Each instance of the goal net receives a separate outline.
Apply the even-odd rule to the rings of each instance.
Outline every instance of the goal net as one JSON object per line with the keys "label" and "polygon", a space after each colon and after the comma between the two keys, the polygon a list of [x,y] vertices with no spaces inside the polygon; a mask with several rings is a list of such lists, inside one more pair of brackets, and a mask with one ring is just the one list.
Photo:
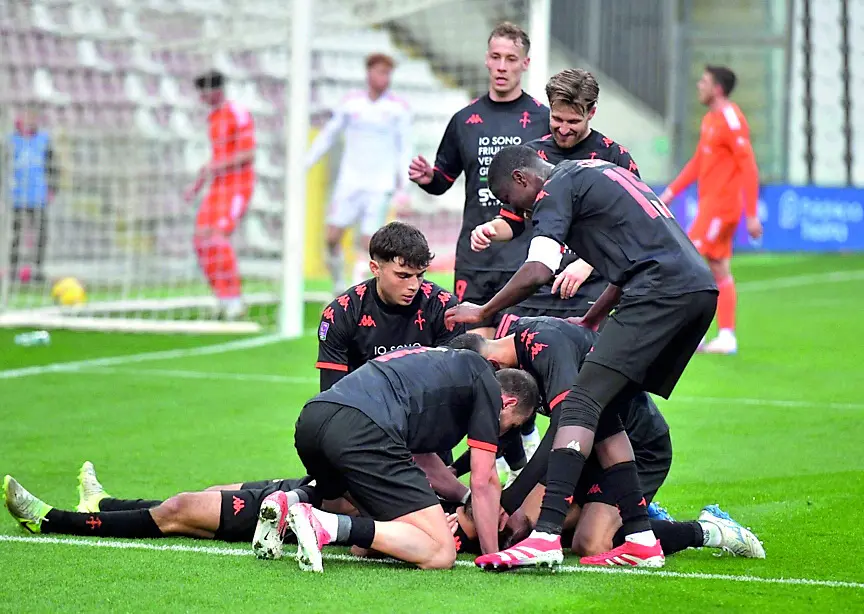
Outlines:
{"label": "goal net", "polygon": [[[307,173],[302,156],[310,140],[348,92],[365,89],[364,59],[369,53],[384,52],[397,60],[392,88],[411,108],[413,151],[432,159],[450,116],[488,87],[483,61],[487,34],[499,21],[511,20],[528,28],[530,0],[51,0],[30,0],[0,4],[0,127],[3,131],[0,222],[0,325],[161,332],[286,332],[285,313],[299,322],[306,303],[325,302],[333,296],[323,259],[325,217],[339,158],[338,145]],[[411,185],[408,208],[392,213],[426,232],[440,270],[451,269],[463,202],[461,180],[445,196],[433,198]],[[200,99],[194,78],[212,69],[224,74],[228,108],[209,109]],[[191,193],[202,166],[254,148],[254,161],[238,162],[205,176],[196,195]],[[86,290],[86,298],[51,295],[56,281],[74,277]],[[300,65],[304,41],[309,45],[309,79],[292,95],[291,75]],[[310,18],[298,23],[297,3],[306,3]],[[297,105],[297,93],[309,93]]]}

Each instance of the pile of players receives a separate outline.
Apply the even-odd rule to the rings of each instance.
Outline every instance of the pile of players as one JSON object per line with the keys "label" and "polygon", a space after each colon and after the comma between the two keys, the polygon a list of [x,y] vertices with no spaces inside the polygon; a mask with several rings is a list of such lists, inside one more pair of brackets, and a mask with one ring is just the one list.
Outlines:
{"label": "pile of players", "polygon": [[[760,540],[714,505],[705,507],[696,522],[649,518],[648,505],[668,473],[673,458],[668,426],[647,392],[668,398],[714,318],[718,300],[716,276],[662,202],[638,177],[638,169],[626,149],[589,127],[599,92],[591,73],[571,69],[555,75],[546,86],[551,112],[521,90],[521,75],[528,65],[528,38],[521,29],[507,23],[493,30],[487,52],[490,92],[453,116],[433,167],[420,156],[411,162],[409,178],[430,193],[441,194],[461,172],[467,173],[465,218],[457,249],[455,295],[423,278],[433,256],[420,230],[396,221],[375,231],[368,243],[372,278],[351,287],[325,308],[318,330],[321,391],[302,409],[295,428],[295,445],[307,477],[231,484],[176,495],[164,501],[110,498],[87,462],[79,473],[79,504],[75,511],[58,510],[39,500],[8,475],[3,482],[5,504],[16,521],[32,532],[136,538],[176,535],[249,542],[260,559],[281,558],[286,541],[296,542],[301,569],[322,571],[322,549],[329,544],[351,546],[354,554],[391,556],[425,569],[451,568],[459,551],[476,553],[479,568],[494,569],[561,564],[565,547],[581,555],[581,564],[661,567],[667,555],[691,547],[713,547],[756,559],[765,556]],[[476,148],[481,136],[517,137],[528,144],[501,148],[481,177]],[[504,455],[519,472],[503,493],[495,462]],[[544,438],[525,455],[523,432],[530,443],[537,414],[549,419]],[[500,211],[480,203],[480,186],[492,192]],[[467,437],[468,452],[454,462],[451,450]],[[716,96],[728,94],[727,87],[715,82]],[[470,472],[468,486],[457,477]],[[523,232],[528,219],[534,232]]]}

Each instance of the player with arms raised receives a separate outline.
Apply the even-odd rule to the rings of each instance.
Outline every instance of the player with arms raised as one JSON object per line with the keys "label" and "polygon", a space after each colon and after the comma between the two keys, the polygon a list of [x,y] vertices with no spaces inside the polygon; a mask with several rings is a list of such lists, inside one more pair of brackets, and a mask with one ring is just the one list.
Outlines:
{"label": "player with arms raised", "polygon": [[[572,496],[594,442],[594,434],[603,411],[621,395],[643,390],[668,398],[714,316],[718,292],[709,268],[661,201],[635,175],[609,162],[593,160],[567,161],[555,167],[539,158],[532,148],[519,146],[500,150],[489,170],[490,187],[499,199],[532,217],[533,237],[526,262],[500,292],[485,305],[462,304],[447,312],[447,319],[456,322],[477,322],[524,299],[550,280],[561,261],[563,244],[590,263],[611,284],[581,321],[586,327],[596,329],[612,308],[616,307],[561,405],[561,416],[550,456],[546,491],[535,531],[518,546],[528,547],[536,565],[561,560],[561,528]],[[651,529],[627,535],[625,543],[637,549],[663,551]],[[486,565],[503,559],[494,556],[477,561]]]}
{"label": "player with arms raised", "polygon": [[185,189],[184,199],[192,201],[209,180],[210,187],[198,210],[194,240],[194,245],[200,266],[221,304],[222,314],[227,320],[241,317],[245,311],[241,295],[241,284],[235,251],[230,240],[239,220],[247,210],[255,185],[254,163],[255,151],[254,121],[249,112],[237,103],[226,99],[224,91],[224,76],[219,71],[211,71],[196,78],[195,82],[201,101],[211,109],[208,120],[212,154],[211,161],[202,167],[194,184]]}
{"label": "player with arms raised", "polygon": [[719,289],[717,316],[719,335],[701,348],[704,352],[720,354],[736,354],[737,340],[735,333],[735,319],[737,296],[731,269],[734,236],[743,212],[746,217],[747,232],[752,239],[762,237],[762,226],[758,216],[758,169],[751,143],[748,123],[739,107],[728,99],[736,84],[736,74],[726,67],[708,65],[698,83],[699,101],[709,109],[702,121],[700,138],[694,155],[678,176],[662,193],[661,200],[667,203],[696,180],[698,187],[698,212],[688,233],[695,246],[707,261]]}
{"label": "player with arms raised", "polygon": [[312,167],[330,148],[339,134],[343,132],[344,144],[337,180],[333,192],[326,230],[327,262],[333,281],[334,293],[344,287],[344,262],[341,243],[345,229],[353,226],[359,230],[356,243],[356,258],[352,283],[359,283],[366,275],[366,255],[371,235],[384,224],[394,190],[403,190],[407,186],[406,169],[410,161],[411,145],[409,133],[410,115],[407,103],[389,90],[395,62],[392,57],[382,53],[373,53],[366,58],[366,90],[349,93],[334,111],[333,116],[316,138],[308,152],[307,167]]}
{"label": "player with arms raised", "polygon": [[[520,248],[514,246],[495,246],[483,253],[472,252],[470,245],[471,231],[478,225],[491,220],[498,214],[501,204],[494,196],[487,185],[487,170],[493,156],[502,146],[525,143],[541,137],[547,132],[549,109],[523,91],[521,81],[523,73],[528,69],[530,41],[525,31],[509,22],[495,27],[489,37],[485,63],[489,73],[489,91],[455,114],[450,121],[439,145],[434,167],[421,156],[415,157],[410,165],[409,178],[429,193],[437,196],[447,191],[461,173],[465,173],[465,201],[462,225],[456,248],[455,279],[454,289],[459,300],[485,302],[501,289],[524,259],[527,242]],[[491,338],[495,331],[495,318],[490,318],[470,325],[474,332]]]}

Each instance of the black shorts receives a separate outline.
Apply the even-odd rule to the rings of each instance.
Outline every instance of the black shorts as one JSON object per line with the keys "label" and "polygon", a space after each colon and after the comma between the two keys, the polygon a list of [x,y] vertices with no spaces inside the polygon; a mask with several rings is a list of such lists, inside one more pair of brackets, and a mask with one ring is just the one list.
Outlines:
{"label": "black shorts", "polygon": [[[646,502],[649,505],[670,471],[672,459],[672,450],[671,439],[668,432],[650,442],[634,448],[635,461],[640,482]],[[603,491],[602,484],[603,470],[594,453],[587,460],[574,493],[573,503],[580,506],[584,506],[588,503],[602,503],[612,506],[616,506],[616,501]]]}
{"label": "black shorts", "polygon": [[[498,271],[488,271],[464,270],[456,269],[454,285],[455,293],[460,302],[469,302],[480,305],[484,304],[497,294],[512,277],[514,272]],[[494,315],[479,323],[466,325],[466,329],[470,330],[483,327],[497,327],[503,314],[499,313]]]}
{"label": "black shorts", "polygon": [[269,495],[280,490],[289,491],[309,482],[309,477],[300,479],[272,480],[244,483],[241,490],[229,491],[221,491],[222,499],[219,528],[215,534],[215,539],[228,542],[252,541],[261,505],[264,499]]}
{"label": "black shorts", "polygon": [[637,297],[624,300],[607,319],[601,334],[586,360],[617,371],[636,383],[643,390],[668,398],[709,327],[716,311],[717,291],[705,290],[672,297]]}
{"label": "black shorts", "polygon": [[312,478],[316,480],[316,490],[325,499],[335,499],[348,491],[361,510],[376,520],[388,521],[439,504],[439,499],[432,489],[425,474],[415,463],[412,455],[405,445],[394,440],[369,418],[357,409],[327,402],[313,402],[304,407],[297,421],[295,431],[295,445],[301,460]]}

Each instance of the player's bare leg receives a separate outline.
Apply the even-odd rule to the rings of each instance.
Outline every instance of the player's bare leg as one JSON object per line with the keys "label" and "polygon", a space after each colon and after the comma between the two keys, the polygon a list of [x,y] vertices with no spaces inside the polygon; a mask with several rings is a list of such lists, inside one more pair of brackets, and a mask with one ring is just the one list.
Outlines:
{"label": "player's bare leg", "polygon": [[344,276],[345,274],[344,267],[344,257],[341,244],[345,229],[331,225],[326,226],[325,236],[327,253],[326,263],[328,270],[333,281],[333,294],[340,292],[345,288]]}
{"label": "player's bare leg", "polygon": [[734,281],[731,271],[731,258],[714,259],[709,257],[706,261],[713,275],[719,291],[716,317],[719,331],[717,337],[706,344],[700,349],[706,353],[723,354],[737,354],[737,341],[735,333],[735,321],[737,297]]}
{"label": "player's bare leg", "polygon": [[323,571],[320,551],[326,544],[335,543],[354,545],[393,557],[416,565],[422,569],[450,569],[456,560],[456,549],[448,520],[440,505],[431,506],[389,521],[380,522],[365,518],[357,518],[327,513],[302,503],[290,507],[288,515],[290,527],[298,539],[298,560],[302,569],[309,571]]}
{"label": "player's bare leg", "polygon": [[235,484],[215,485],[211,486],[204,489],[205,492],[209,492],[213,491],[218,492],[223,491],[227,491],[242,490],[242,483],[233,483]]}

